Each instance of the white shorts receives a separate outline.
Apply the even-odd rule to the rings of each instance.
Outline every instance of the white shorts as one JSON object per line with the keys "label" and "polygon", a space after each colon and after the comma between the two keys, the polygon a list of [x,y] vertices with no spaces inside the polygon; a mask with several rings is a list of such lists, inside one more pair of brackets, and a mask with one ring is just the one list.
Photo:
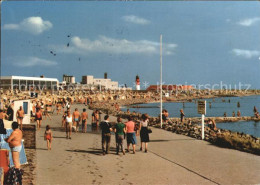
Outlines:
{"label": "white shorts", "polygon": [[13,147],[9,148],[11,149],[11,152],[20,152],[22,148],[22,145]]}

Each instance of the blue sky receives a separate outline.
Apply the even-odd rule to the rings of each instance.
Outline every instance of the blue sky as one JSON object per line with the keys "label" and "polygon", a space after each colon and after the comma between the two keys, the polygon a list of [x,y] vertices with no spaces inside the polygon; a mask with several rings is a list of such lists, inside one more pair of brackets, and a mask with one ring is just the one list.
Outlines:
{"label": "blue sky", "polygon": [[189,1],[181,2],[93,2],[89,1],[67,2],[54,1],[36,2],[2,2],[1,33],[1,45],[2,75],[44,76],[62,79],[62,74],[74,75],[79,83],[82,75],[93,75],[97,77],[103,77],[104,72],[108,72],[108,77],[120,83],[132,86],[137,74],[141,77],[141,84],[146,81],[150,84],[156,84],[160,77],[159,65],[160,60],[159,39],[161,33],[163,37],[163,81],[167,84],[189,84],[224,83],[233,85],[238,83],[251,84],[252,88],[260,88],[260,72],[260,2],[254,1],[247,2],[239,1],[226,2],[222,1],[214,2],[193,2]]}

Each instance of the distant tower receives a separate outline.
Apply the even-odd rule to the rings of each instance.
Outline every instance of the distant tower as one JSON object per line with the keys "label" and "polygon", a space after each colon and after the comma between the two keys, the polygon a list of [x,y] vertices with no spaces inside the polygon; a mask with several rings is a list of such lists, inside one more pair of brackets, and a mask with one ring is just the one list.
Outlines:
{"label": "distant tower", "polygon": [[136,77],[136,90],[140,90],[140,79],[138,75]]}
{"label": "distant tower", "polygon": [[107,79],[107,72],[105,72],[104,75],[104,79]]}

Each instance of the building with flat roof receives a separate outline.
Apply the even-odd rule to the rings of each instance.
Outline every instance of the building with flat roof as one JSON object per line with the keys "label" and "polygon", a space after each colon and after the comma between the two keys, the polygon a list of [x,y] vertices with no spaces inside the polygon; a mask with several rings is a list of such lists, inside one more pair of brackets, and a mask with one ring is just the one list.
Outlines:
{"label": "building with flat roof", "polygon": [[13,89],[26,90],[30,90],[32,87],[38,90],[47,89],[45,90],[50,90],[52,89],[57,90],[58,84],[59,83],[58,79],[54,78],[46,78],[42,76],[43,77],[34,77],[16,76],[1,76],[0,80],[0,84],[1,88],[6,89],[15,90]]}
{"label": "building with flat roof", "polygon": [[94,78],[94,76],[89,75],[85,76],[82,76],[82,80],[81,84],[97,86],[105,87],[103,88],[108,89],[115,90],[119,88],[118,86],[118,82],[114,81],[110,80],[112,79],[104,78]]}
{"label": "building with flat roof", "polygon": [[64,73],[63,77],[63,81],[65,81],[67,85],[68,84],[75,84],[76,83],[75,78],[74,76],[65,75]]}

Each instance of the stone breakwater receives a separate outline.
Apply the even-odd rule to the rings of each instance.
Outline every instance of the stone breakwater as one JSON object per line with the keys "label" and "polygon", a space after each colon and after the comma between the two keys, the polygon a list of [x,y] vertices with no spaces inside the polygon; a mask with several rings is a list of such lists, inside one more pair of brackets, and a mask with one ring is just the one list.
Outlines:
{"label": "stone breakwater", "polygon": [[[258,155],[260,155],[260,138],[255,137],[247,134],[236,132],[232,132],[228,130],[222,129],[210,129],[209,127],[205,126],[204,131],[204,136],[205,136],[204,140],[218,146],[223,147],[235,149],[246,152],[251,153]],[[194,121],[193,119],[192,124],[180,123],[178,122],[179,118],[176,118],[175,123],[174,121],[168,124],[163,124],[162,129],[178,134],[180,134],[194,138],[198,139],[202,139],[201,135],[202,129],[201,125],[198,124],[193,122]],[[161,128],[160,122],[159,118],[151,117],[153,118],[149,118],[149,125],[154,127],[157,128]],[[141,114],[137,114],[135,115],[131,115],[136,121],[140,120],[140,118]],[[130,114],[117,114],[123,118],[127,118]],[[221,122],[224,120],[220,118],[219,117],[219,121]],[[197,118],[199,123],[201,120]],[[230,119],[234,121],[235,118]]]}

